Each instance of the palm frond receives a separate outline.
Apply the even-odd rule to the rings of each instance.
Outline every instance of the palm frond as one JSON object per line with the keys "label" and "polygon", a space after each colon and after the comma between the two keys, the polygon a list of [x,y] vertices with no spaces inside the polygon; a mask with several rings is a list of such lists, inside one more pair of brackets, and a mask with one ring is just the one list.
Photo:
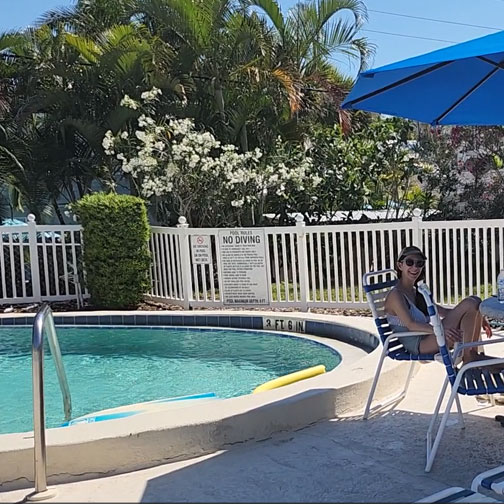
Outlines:
{"label": "palm frond", "polygon": [[299,88],[295,81],[288,72],[281,68],[275,68],[272,73],[273,77],[277,79],[281,83],[287,94],[291,112],[293,114],[299,110],[302,98],[302,94]]}
{"label": "palm frond", "polygon": [[285,20],[278,3],[274,0],[247,0],[247,4],[251,6],[259,7],[267,16],[270,21],[271,21],[275,28],[282,37],[285,31]]}
{"label": "palm frond", "polygon": [[69,7],[59,7],[51,9],[42,14],[36,21],[37,26],[47,25],[53,27],[59,24],[70,24],[75,21],[78,11],[74,5]]}
{"label": "palm frond", "polygon": [[325,24],[337,13],[341,12],[343,10],[347,10],[351,12],[354,18],[354,23],[357,27],[361,27],[363,23],[367,20],[367,10],[365,5],[362,0],[318,0],[315,8],[317,12],[318,24],[318,30],[322,29]]}
{"label": "palm frond", "polygon": [[65,42],[71,47],[73,47],[84,60],[90,63],[97,63],[99,60],[99,58],[103,51],[101,49],[93,40],[77,35],[66,33],[65,36]]}

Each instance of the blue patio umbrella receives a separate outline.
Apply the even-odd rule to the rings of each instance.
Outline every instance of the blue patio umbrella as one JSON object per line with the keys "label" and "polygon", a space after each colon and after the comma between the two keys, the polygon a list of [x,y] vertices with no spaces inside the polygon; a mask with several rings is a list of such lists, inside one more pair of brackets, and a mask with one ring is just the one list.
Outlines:
{"label": "blue patio umbrella", "polygon": [[343,109],[357,109],[403,117],[435,125],[504,125],[504,31],[496,33],[387,65],[361,73],[354,87],[342,105]]}

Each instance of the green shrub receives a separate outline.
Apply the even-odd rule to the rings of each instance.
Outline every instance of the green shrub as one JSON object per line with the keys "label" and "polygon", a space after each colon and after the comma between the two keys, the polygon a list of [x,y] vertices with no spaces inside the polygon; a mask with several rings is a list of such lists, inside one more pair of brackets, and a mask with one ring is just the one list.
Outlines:
{"label": "green shrub", "polygon": [[148,244],[150,231],[145,204],[140,198],[128,195],[96,193],[84,197],[72,206],[83,227],[83,257],[86,274],[86,285],[89,291],[92,304],[98,307],[114,309],[135,307],[140,303],[149,286],[150,254]]}

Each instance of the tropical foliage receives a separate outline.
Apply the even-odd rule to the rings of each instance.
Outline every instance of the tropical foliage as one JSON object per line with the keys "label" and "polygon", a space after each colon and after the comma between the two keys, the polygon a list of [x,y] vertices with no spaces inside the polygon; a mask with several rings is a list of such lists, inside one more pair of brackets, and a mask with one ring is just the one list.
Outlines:
{"label": "tropical foliage", "polygon": [[39,220],[51,215],[64,220],[61,204],[73,202],[96,189],[109,190],[119,184],[118,190],[135,192],[135,185],[104,152],[101,142],[106,132],[132,131],[139,114],[120,104],[125,94],[138,101],[142,92],[155,87],[163,92],[156,109],[157,117],[190,118],[198,131],[207,131],[224,145],[233,145],[243,154],[258,148],[265,154],[274,153],[279,137],[300,147],[313,123],[332,124],[336,121],[348,126],[348,119],[339,112],[338,105],[351,84],[331,62],[338,54],[352,57],[360,67],[364,67],[373,49],[358,32],[367,16],[362,0],[311,0],[283,13],[275,0],[78,0],[74,6],[47,12],[34,28],[0,35],[0,182],[15,204],[37,214]]}

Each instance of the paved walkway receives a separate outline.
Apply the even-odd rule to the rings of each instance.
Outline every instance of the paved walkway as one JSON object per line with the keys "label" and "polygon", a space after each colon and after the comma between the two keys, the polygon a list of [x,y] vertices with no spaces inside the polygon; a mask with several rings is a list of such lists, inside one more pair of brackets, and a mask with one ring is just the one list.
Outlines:
{"label": "paved walkway", "polygon": [[[461,431],[455,423],[455,413],[446,431],[432,472],[425,475],[425,434],[444,373],[442,366],[433,363],[422,365],[414,379],[408,397],[392,410],[363,423],[357,415],[319,423],[296,432],[281,433],[266,441],[246,443],[206,456],[127,474],[59,485],[57,496],[46,502],[410,502],[449,486],[468,486],[477,473],[504,463],[504,429],[493,418],[496,413],[504,413],[504,406],[479,405],[474,398],[464,398],[463,403],[467,428]],[[30,492],[26,489],[0,493],[0,502],[19,502]],[[504,348],[492,354],[504,354]]]}

